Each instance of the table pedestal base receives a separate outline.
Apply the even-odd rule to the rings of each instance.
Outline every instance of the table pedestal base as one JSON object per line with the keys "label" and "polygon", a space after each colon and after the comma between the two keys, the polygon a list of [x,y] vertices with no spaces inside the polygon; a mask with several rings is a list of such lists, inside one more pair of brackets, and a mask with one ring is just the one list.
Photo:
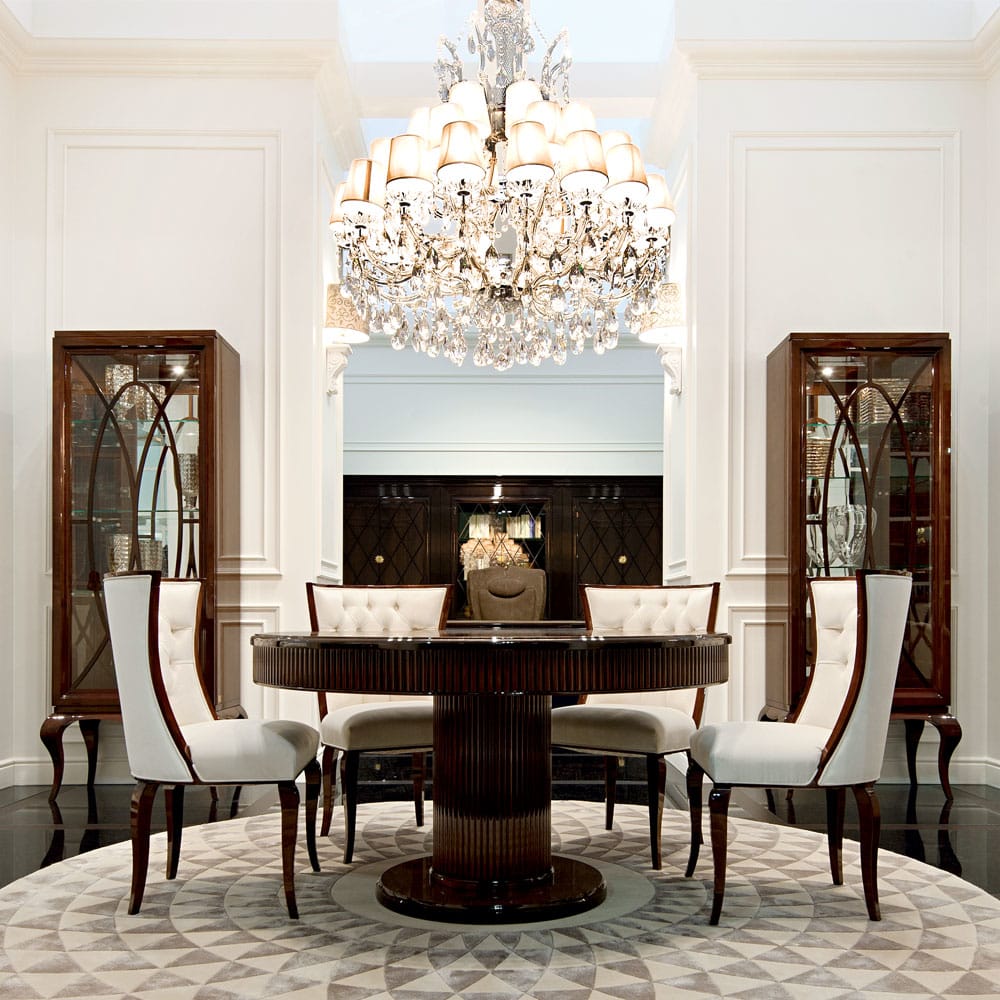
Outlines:
{"label": "table pedestal base", "polygon": [[591,865],[568,857],[552,856],[552,877],[538,882],[471,883],[462,885],[451,879],[443,879],[432,874],[432,857],[426,856],[393,866],[383,873],[377,884],[376,895],[379,902],[390,909],[410,916],[455,923],[490,924],[529,922],[561,918],[591,909],[606,899],[607,887],[601,873]]}

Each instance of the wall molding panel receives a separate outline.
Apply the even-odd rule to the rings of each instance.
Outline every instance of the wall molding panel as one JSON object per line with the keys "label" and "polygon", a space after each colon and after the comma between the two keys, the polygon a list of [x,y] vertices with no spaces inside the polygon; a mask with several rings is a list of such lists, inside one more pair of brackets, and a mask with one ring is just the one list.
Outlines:
{"label": "wall molding panel", "polygon": [[[754,720],[765,704],[764,679],[767,649],[786,644],[786,623],[781,610],[761,605],[747,605],[731,604],[727,609],[727,631],[734,637],[730,650],[730,675],[727,687],[728,718],[735,720]],[[759,674],[759,684],[751,679]]]}
{"label": "wall molding panel", "polygon": [[252,676],[252,652],[249,640],[253,634],[278,631],[280,624],[280,606],[243,604],[237,607],[218,605],[217,610],[217,622],[221,637],[220,646],[224,662],[234,657],[239,661],[239,702],[251,718],[264,719],[278,717],[279,690],[255,685]]}
{"label": "wall molding panel", "polygon": [[[279,433],[281,361],[280,331],[280,135],[274,132],[95,130],[50,130],[48,134],[47,292],[46,329],[217,328],[241,354],[241,399],[243,498],[240,551],[220,554],[221,574],[264,578],[280,576],[281,440]],[[156,252],[164,261],[189,258],[189,265],[177,269],[182,277],[168,290],[156,281]],[[202,202],[191,204],[183,184],[200,180],[206,189]],[[129,260],[145,244],[153,252],[148,273]],[[190,299],[204,303],[197,315],[186,313],[184,280],[190,282]],[[113,303],[101,301],[94,286],[118,289]],[[214,211],[206,226],[198,229],[199,212]],[[200,232],[207,246],[191,241],[192,232]],[[265,490],[245,488],[256,481],[265,484]],[[170,181],[176,176],[180,191],[174,194]],[[115,175],[129,180],[115,187]],[[94,261],[100,255],[106,272]],[[230,228],[232,247],[226,257]],[[92,253],[96,242],[103,253]]]}
{"label": "wall molding panel", "polygon": [[[762,391],[766,354],[786,335],[793,330],[951,329],[957,341],[960,281],[960,218],[959,137],[954,131],[885,133],[865,132],[798,133],[780,132],[731,132],[729,157],[730,383],[728,487],[729,501],[728,576],[756,576],[782,570],[786,554],[767,554],[763,525],[765,521],[764,461],[765,395]],[[750,290],[763,287],[759,264],[774,253],[774,235],[752,221],[793,162],[798,169],[808,160],[818,178],[827,178],[846,166],[855,172],[850,176],[870,178],[870,189],[851,189],[851,197],[883,204],[890,197],[897,201],[885,209],[887,221],[903,213],[903,203],[912,206],[913,191],[894,191],[894,178],[915,173],[927,236],[897,278],[897,288],[886,287],[886,298],[905,302],[908,285],[920,287],[934,307],[920,311],[921,319],[901,324],[852,314],[849,303],[824,326],[795,326],[794,277],[783,290],[776,318],[754,314]],[[818,243],[826,229],[828,206],[817,196],[815,222],[793,217],[793,222]],[[854,290],[845,282],[842,297],[849,301]],[[833,261],[848,274],[851,262]],[[833,272],[828,283],[835,285],[842,276]],[[869,235],[874,245],[882,235],[876,231]],[[860,274],[858,284],[876,279]]]}

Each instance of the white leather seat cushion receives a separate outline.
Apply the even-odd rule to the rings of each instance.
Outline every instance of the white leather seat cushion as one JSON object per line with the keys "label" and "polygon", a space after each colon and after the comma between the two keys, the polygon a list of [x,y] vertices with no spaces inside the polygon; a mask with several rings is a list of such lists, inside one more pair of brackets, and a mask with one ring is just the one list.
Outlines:
{"label": "white leather seat cushion", "polygon": [[552,713],[552,743],[559,746],[610,753],[662,754],[686,750],[696,726],[690,715],[670,707],[615,704],[587,704],[555,708]]}
{"label": "white leather seat cushion", "polygon": [[429,701],[395,701],[344,706],[329,713],[322,719],[320,731],[323,744],[345,750],[430,750],[433,744],[433,704]]}
{"label": "white leather seat cushion", "polygon": [[692,736],[690,743],[691,756],[714,782],[750,785],[801,786],[810,784],[817,772],[821,754],[831,734],[829,729],[811,725],[748,721],[705,725]]}
{"label": "white leather seat cushion", "polygon": [[317,753],[320,734],[310,726],[291,720],[264,721],[241,719],[229,719],[198,723],[180,728],[189,749],[195,774],[206,783],[244,783],[294,780]]}

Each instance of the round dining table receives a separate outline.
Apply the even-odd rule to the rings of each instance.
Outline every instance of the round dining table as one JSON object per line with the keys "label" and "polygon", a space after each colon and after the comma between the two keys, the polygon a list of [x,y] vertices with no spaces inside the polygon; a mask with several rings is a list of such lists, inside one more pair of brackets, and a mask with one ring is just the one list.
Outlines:
{"label": "round dining table", "polygon": [[463,923],[504,923],[553,919],[589,909],[605,899],[607,888],[600,870],[579,859],[553,854],[551,844],[551,696],[604,692],[639,692],[720,684],[728,679],[729,634],[626,634],[588,631],[577,623],[542,623],[466,625],[404,634],[270,633],[252,636],[254,682],[268,686],[301,690],[433,696],[433,854],[392,865],[380,875],[375,895],[384,906],[412,916]]}

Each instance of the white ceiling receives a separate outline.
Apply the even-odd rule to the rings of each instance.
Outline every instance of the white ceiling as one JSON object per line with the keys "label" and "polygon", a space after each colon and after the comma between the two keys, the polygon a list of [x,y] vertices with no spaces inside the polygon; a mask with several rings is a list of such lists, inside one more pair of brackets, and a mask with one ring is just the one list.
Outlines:
{"label": "white ceiling", "polygon": [[[341,51],[365,141],[401,131],[412,107],[437,101],[433,65],[440,35],[453,39],[465,34],[475,0],[0,0],[37,42],[60,39],[98,40],[124,43],[128,40],[242,42],[304,42]],[[651,120],[664,84],[665,65],[675,39],[807,40],[952,41],[972,38],[1000,5],[1000,0],[610,0],[529,0],[542,38],[549,41],[562,27],[568,28],[573,62],[570,93],[593,107],[601,128],[624,128],[646,148]]]}

